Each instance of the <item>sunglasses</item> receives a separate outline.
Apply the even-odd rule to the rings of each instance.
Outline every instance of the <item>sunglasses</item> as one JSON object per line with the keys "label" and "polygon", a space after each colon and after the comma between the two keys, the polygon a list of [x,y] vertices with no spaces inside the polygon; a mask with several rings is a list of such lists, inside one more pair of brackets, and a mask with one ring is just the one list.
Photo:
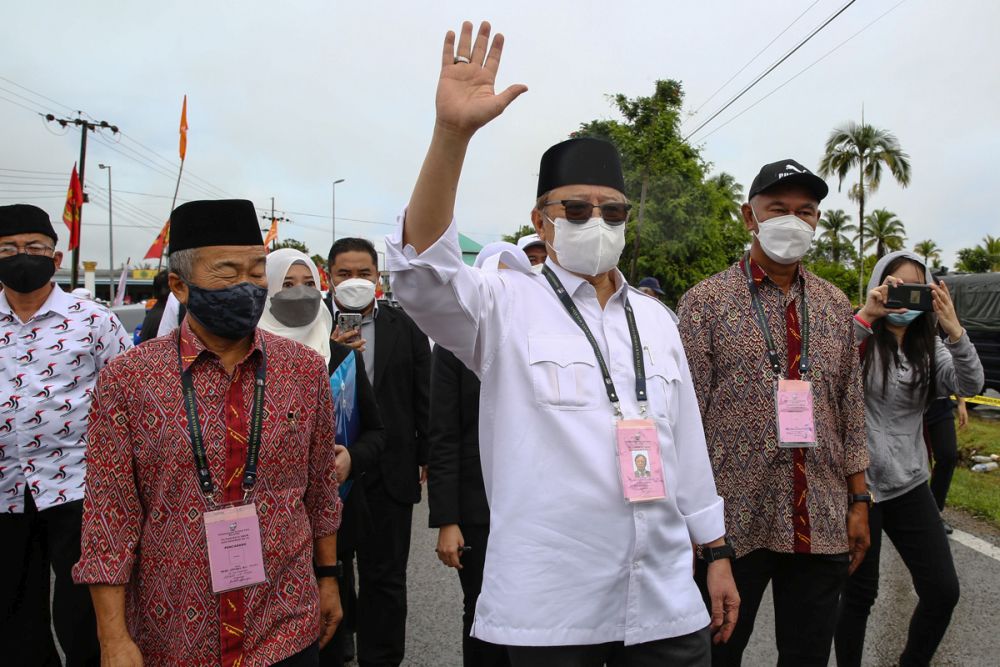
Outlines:
{"label": "sunglasses", "polygon": [[555,205],[562,205],[565,210],[565,216],[568,221],[578,224],[588,222],[595,207],[600,209],[603,220],[610,225],[616,226],[625,223],[632,204],[617,202],[613,202],[595,205],[588,201],[578,200],[560,200],[545,202],[544,206]]}

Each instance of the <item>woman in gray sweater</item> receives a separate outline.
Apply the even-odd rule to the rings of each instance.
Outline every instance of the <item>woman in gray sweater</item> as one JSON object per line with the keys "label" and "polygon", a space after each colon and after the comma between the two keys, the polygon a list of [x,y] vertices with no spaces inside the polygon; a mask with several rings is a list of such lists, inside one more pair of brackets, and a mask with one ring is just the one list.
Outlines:
{"label": "woman in gray sweater", "polygon": [[[929,664],[943,636],[959,597],[959,584],[940,514],[927,483],[929,476],[928,455],[922,428],[923,413],[931,400],[944,395],[974,396],[984,385],[983,369],[975,350],[958,319],[946,284],[936,285],[924,262],[913,253],[904,251],[888,254],[876,264],[869,282],[867,302],[855,318],[855,328],[861,351],[865,390],[866,420],[870,467],[865,475],[875,500],[869,514],[871,545],[865,559],[849,580],[842,598],[835,642],[839,667],[860,666],[868,615],[878,593],[879,559],[882,532],[889,536],[910,573],[919,599],[910,623],[907,641],[900,659],[900,667]],[[929,284],[932,294],[933,312],[888,307],[888,287],[905,283]],[[948,338],[943,342],[938,335],[938,326]]]}

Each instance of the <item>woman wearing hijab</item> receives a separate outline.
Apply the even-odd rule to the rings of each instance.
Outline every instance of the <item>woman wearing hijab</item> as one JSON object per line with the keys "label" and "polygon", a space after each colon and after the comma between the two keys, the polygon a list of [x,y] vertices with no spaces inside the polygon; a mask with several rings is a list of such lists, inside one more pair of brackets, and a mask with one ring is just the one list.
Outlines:
{"label": "woman wearing hijab", "polygon": [[296,341],[311,348],[323,356],[324,360],[329,363],[331,353],[329,341],[332,330],[332,314],[323,306],[318,272],[312,260],[302,252],[289,248],[269,252],[266,263],[268,289],[267,302],[258,326],[267,331]]}
{"label": "woman wearing hijab", "polygon": [[[855,330],[861,349],[870,466],[865,476],[875,501],[869,513],[871,545],[863,562],[848,580],[842,599],[835,641],[838,666],[860,666],[868,616],[878,592],[880,546],[883,531],[892,541],[910,573],[919,600],[909,625],[908,638],[898,664],[905,666],[929,664],[947,628],[959,597],[959,583],[940,513],[928,485],[928,458],[922,425],[924,411],[937,396],[974,395],[983,385],[985,375],[977,354],[957,316],[947,285],[935,283],[923,260],[913,253],[903,251],[888,254],[877,262],[869,282],[867,302],[855,317]],[[931,292],[932,311],[889,307],[888,289],[903,284],[927,285]],[[939,326],[947,338],[943,342],[938,335]]]}

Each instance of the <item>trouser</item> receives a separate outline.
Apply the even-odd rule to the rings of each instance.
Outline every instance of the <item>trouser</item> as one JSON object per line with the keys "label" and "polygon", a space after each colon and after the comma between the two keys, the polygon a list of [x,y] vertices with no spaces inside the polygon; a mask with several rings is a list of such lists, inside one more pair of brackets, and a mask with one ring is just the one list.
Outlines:
{"label": "trouser", "polygon": [[463,593],[463,635],[462,642],[464,667],[505,667],[510,664],[506,648],[498,645],[486,642],[471,636],[471,629],[475,614],[476,603],[482,587],[483,573],[489,534],[489,525],[464,525],[460,525],[465,545],[472,548],[461,555],[462,568],[458,572]]}
{"label": "trouser", "polygon": [[[366,487],[366,497],[370,509],[372,525],[358,535],[357,558],[359,582],[357,612],[357,657],[361,667],[396,667],[402,662],[404,655],[407,606],[406,587],[406,573],[409,554],[413,505],[408,503],[398,503],[387,494],[381,479],[376,479],[372,485]],[[351,567],[351,563],[345,563],[345,568]]]}
{"label": "trouser", "polygon": [[320,663],[319,660],[319,648],[318,643],[315,643],[298,653],[273,664],[272,667],[318,667]]}
{"label": "trouser", "polygon": [[707,667],[710,663],[710,636],[708,627],[687,635],[626,646],[621,642],[611,642],[593,645],[550,646],[536,647],[508,646],[510,662],[513,667],[609,667],[663,667],[673,665],[688,667]]}
{"label": "trouser", "polygon": [[840,667],[860,666],[868,617],[878,593],[880,551],[883,531],[889,537],[910,573],[919,600],[909,625],[907,641],[899,662],[900,667],[906,667],[929,664],[949,624],[953,610],[959,600],[959,584],[950,548],[937,507],[927,485],[921,484],[902,496],[874,504],[869,514],[871,545],[863,562],[849,579],[841,601],[835,641],[837,662]]}
{"label": "trouser", "polygon": [[946,499],[958,460],[957,438],[954,419],[947,418],[928,425],[927,429],[934,462],[930,485],[934,499],[939,510],[944,510]]}
{"label": "trouser", "polygon": [[[814,665],[824,667],[828,664],[837,613],[838,600],[846,579],[849,565],[849,554],[826,555],[781,553],[760,548],[732,562],[733,575],[741,600],[737,624],[728,643],[712,645],[712,667],[736,667],[742,664],[742,657],[753,631],[756,617],[766,588],[771,583],[775,620],[775,635],[779,667],[806,667]],[[696,564],[696,580],[709,610],[711,605],[706,583],[707,565],[699,560]]]}
{"label": "trouser", "polygon": [[[3,664],[39,666],[61,665],[50,629],[53,625],[68,667],[100,665],[100,655],[96,632],[96,622],[88,586],[73,584],[71,571],[81,554],[82,500],[38,511],[30,493],[25,493],[25,513],[0,515],[0,642]],[[50,567],[55,576],[50,616]]]}

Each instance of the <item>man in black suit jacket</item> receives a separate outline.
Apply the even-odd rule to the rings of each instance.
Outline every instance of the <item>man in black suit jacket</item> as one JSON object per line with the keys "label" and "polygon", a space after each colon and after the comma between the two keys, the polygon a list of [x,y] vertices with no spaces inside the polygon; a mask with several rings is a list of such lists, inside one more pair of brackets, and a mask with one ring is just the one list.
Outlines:
{"label": "man in black suit jacket", "polygon": [[430,447],[428,465],[428,498],[430,527],[439,529],[437,552],[439,559],[448,566],[457,568],[463,592],[463,664],[467,667],[499,667],[509,665],[506,647],[490,644],[470,636],[477,598],[481,590],[490,519],[480,461],[478,430],[480,387],[479,379],[448,350],[436,344],[432,355]]}
{"label": "man in black suit jacket", "polygon": [[426,475],[430,360],[430,342],[402,310],[375,300],[374,286],[378,280],[377,255],[373,245],[363,238],[338,239],[330,250],[329,263],[335,316],[342,312],[361,313],[362,323],[358,332],[335,330],[334,339],[360,351],[369,374],[385,429],[385,449],[377,465],[363,479],[371,518],[370,530],[359,531],[357,550],[359,581],[357,625],[359,662],[362,667],[398,666],[404,657],[406,609],[406,572],[410,543],[413,505],[420,501],[420,486]]}

